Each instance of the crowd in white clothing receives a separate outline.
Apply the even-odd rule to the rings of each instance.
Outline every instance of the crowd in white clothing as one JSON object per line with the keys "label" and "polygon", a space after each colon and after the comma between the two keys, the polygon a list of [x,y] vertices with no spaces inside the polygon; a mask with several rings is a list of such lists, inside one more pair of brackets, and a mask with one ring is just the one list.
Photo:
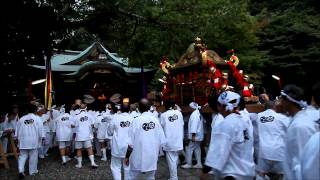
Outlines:
{"label": "crowd in white clothing", "polygon": [[[148,179],[155,179],[159,154],[165,154],[170,174],[170,180],[178,180],[178,166],[180,162],[182,168],[197,168],[202,169],[201,179],[209,179],[208,173],[213,174],[214,178],[243,180],[256,179],[288,179],[307,180],[320,179],[319,169],[320,153],[319,145],[320,141],[319,124],[320,115],[319,106],[320,84],[316,84],[313,91],[312,103],[308,105],[303,100],[303,92],[301,88],[293,85],[286,86],[277,100],[265,102],[265,111],[258,113],[249,113],[245,107],[240,95],[231,91],[225,91],[210,98],[208,104],[213,109],[211,128],[211,135],[208,141],[205,137],[206,121],[201,112],[201,107],[195,102],[190,102],[189,107],[193,110],[187,121],[187,134],[185,138],[185,118],[181,111],[173,101],[164,101],[165,112],[160,113],[154,108],[147,99],[140,99],[138,106],[131,106],[127,104],[118,105],[111,103],[106,106],[106,110],[102,112],[87,110],[86,104],[74,105],[68,113],[63,106],[47,111],[42,107],[38,107],[33,104],[28,105],[28,113],[20,118],[16,113],[9,113],[3,117],[4,121],[0,125],[1,141],[5,151],[7,146],[7,134],[17,139],[17,145],[20,151],[18,163],[19,177],[24,179],[25,173],[24,165],[29,157],[29,175],[38,174],[37,164],[39,159],[48,156],[48,149],[58,145],[62,164],[69,163],[71,153],[75,152],[77,161],[76,168],[82,168],[82,150],[86,149],[92,168],[99,168],[95,161],[94,149],[101,157],[101,161],[107,161],[107,150],[111,151],[110,167],[114,180],[128,179],[132,180],[141,179],[141,174]],[[210,142],[205,152],[202,148],[205,140]],[[184,155],[186,163],[182,164],[180,156]],[[204,161],[203,158],[202,152],[206,153]],[[192,161],[194,153],[196,162]],[[124,173],[120,173],[123,168]]]}

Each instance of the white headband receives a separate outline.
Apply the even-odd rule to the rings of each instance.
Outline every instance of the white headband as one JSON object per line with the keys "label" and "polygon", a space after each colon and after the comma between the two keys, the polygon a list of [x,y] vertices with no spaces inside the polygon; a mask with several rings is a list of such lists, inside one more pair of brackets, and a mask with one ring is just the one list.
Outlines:
{"label": "white headband", "polygon": [[280,93],[283,97],[284,96],[290,101],[297,104],[302,108],[304,108],[308,106],[308,104],[306,103],[307,102],[302,100],[298,101],[291,97],[282,90]]}
{"label": "white headband", "polygon": [[[225,110],[228,111],[233,111],[236,106],[237,108],[240,101],[240,95],[234,92],[230,91],[226,91],[222,93],[221,93],[218,99],[218,102],[221,104],[226,105]],[[236,100],[236,102],[235,103],[231,103],[229,102],[234,100]]]}
{"label": "white headband", "polygon": [[194,102],[192,102],[188,105],[193,109],[199,109],[202,107],[200,106],[196,103]]}

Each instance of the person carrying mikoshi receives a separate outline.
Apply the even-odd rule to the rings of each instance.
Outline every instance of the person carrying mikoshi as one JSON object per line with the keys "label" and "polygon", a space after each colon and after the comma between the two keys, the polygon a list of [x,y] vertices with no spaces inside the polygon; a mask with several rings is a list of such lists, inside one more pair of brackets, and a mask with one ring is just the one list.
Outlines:
{"label": "person carrying mikoshi", "polygon": [[170,175],[170,180],[178,180],[177,172],[177,168],[179,156],[179,151],[183,150],[184,127],[184,122],[182,113],[179,111],[174,109],[175,105],[175,102],[171,101],[165,101],[164,104],[166,111],[160,115],[160,123],[163,128],[167,141],[166,145],[162,148],[166,153],[166,157],[169,169]]}
{"label": "person carrying mikoshi", "polygon": [[285,156],[285,144],[286,134],[287,128],[289,124],[289,118],[286,116],[276,112],[275,109],[277,104],[271,101],[265,102],[265,108],[266,110],[258,114],[256,122],[257,122],[259,131],[259,151],[257,167],[258,175],[264,178],[268,174],[281,177],[284,173],[283,168],[283,163]]}
{"label": "person carrying mikoshi", "polygon": [[[301,158],[301,178],[304,179],[316,179],[320,177],[320,170],[319,172],[320,166],[320,130],[318,130],[318,132],[311,136],[311,137],[304,147]],[[311,103],[312,109],[311,116],[315,117],[316,121],[317,124],[320,125],[320,82],[317,82],[312,88],[312,97]]]}
{"label": "person carrying mikoshi", "polygon": [[24,174],[25,169],[24,169],[26,161],[29,157],[29,174],[32,175],[37,174],[38,172],[37,166],[38,162],[38,149],[40,146],[45,137],[45,135],[43,132],[43,123],[39,116],[35,115],[37,111],[37,107],[33,104],[29,104],[28,107],[28,114],[22,117],[17,123],[17,125],[15,133],[15,137],[17,138],[18,142],[18,147],[20,151],[18,162],[19,176],[20,179],[23,179],[25,175]]}
{"label": "person carrying mikoshi", "polygon": [[130,179],[129,176],[129,166],[125,164],[124,165],[124,160],[127,150],[129,142],[129,130],[131,126],[132,122],[134,118],[129,114],[129,106],[127,105],[122,105],[121,107],[121,111],[122,113],[114,115],[110,124],[107,131],[109,136],[112,136],[111,145],[111,165],[110,165],[113,177],[116,180],[121,180],[121,168],[123,165],[124,171],[124,179],[126,180]]}
{"label": "person carrying mikoshi", "polygon": [[102,155],[101,161],[107,161],[106,150],[107,146],[107,142],[108,140],[106,136],[107,129],[110,124],[112,116],[113,115],[109,112],[105,112],[107,113],[103,113],[97,116],[96,121],[94,125],[97,130],[97,138],[100,144]]}
{"label": "person carrying mikoshi", "polygon": [[286,137],[286,145],[285,152],[284,167],[285,179],[301,179],[301,163],[303,149],[305,145],[311,137],[314,134],[319,131],[319,125],[315,122],[319,116],[313,116],[313,114],[305,110],[307,104],[304,100],[304,93],[303,89],[297,86],[293,85],[286,85],[280,93],[280,102],[283,107],[285,112],[290,118],[290,122],[287,130]]}
{"label": "person carrying mikoshi", "polygon": [[73,135],[73,128],[75,127],[74,124],[75,123],[73,118],[69,113],[61,112],[61,115],[56,118],[55,120],[55,124],[56,140],[57,140],[63,165],[65,165],[68,161],[72,160],[69,157],[71,143]]}
{"label": "person carrying mikoshi", "polygon": [[[248,133],[249,126],[247,122],[241,116],[238,111],[238,107],[240,100],[240,95],[234,92],[226,91],[221,93],[218,99],[217,107],[218,111],[225,119],[220,123],[218,128],[213,132],[212,137],[214,140],[210,146],[212,148],[212,152],[216,152],[211,154],[211,161],[206,161],[206,166],[213,168],[213,173],[217,179],[221,179],[248,180],[253,179],[255,175],[255,169],[253,159],[253,145],[250,140],[249,131]],[[202,175],[201,179],[206,179],[206,177]]]}
{"label": "person carrying mikoshi", "polygon": [[159,153],[160,148],[164,146],[166,142],[165,136],[162,128],[158,120],[147,111],[150,109],[150,102],[146,99],[142,99],[139,103],[139,111],[143,114],[132,121],[132,126],[129,131],[129,144],[126,155],[125,160],[125,164],[128,165],[130,164],[130,180],[141,180],[141,175],[143,174],[148,179],[155,179],[155,173],[157,168],[157,164]]}
{"label": "person carrying mikoshi", "polygon": [[48,156],[47,152],[49,148],[49,144],[50,132],[49,124],[50,118],[48,114],[47,113],[46,115],[47,111],[42,105],[42,107],[38,107],[37,115],[39,116],[43,123],[43,133],[45,137],[44,141],[41,144],[41,145],[38,150],[39,158],[43,159],[46,156]]}
{"label": "person carrying mikoshi", "polygon": [[75,127],[76,131],[75,144],[75,148],[77,151],[77,159],[78,163],[75,167],[80,168],[82,167],[82,151],[81,153],[82,147],[86,149],[88,153],[92,168],[96,168],[99,166],[95,164],[93,152],[92,145],[91,141],[93,137],[92,129],[94,124],[94,119],[86,110],[86,105],[85,104],[81,105],[80,113],[75,116]]}

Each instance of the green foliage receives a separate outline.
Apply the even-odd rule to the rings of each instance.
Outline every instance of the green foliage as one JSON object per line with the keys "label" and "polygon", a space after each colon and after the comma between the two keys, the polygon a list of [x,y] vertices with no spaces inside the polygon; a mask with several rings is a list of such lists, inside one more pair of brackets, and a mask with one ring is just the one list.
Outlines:
{"label": "green foliage", "polygon": [[[287,80],[300,78],[303,83],[303,77],[315,77],[319,63],[320,47],[320,4],[315,0],[285,0],[281,1],[275,0],[151,0],[70,0],[66,1],[46,0],[12,0],[8,7],[9,13],[2,16],[9,18],[2,23],[7,27],[3,40],[9,45],[3,54],[4,64],[2,68],[2,74],[15,73],[19,76],[23,76],[20,70],[15,72],[14,68],[18,62],[23,64],[43,62],[43,54],[49,54],[53,48],[64,49],[82,50],[94,41],[100,41],[109,49],[125,57],[129,57],[129,65],[136,67],[144,66],[158,68],[159,62],[162,56],[166,56],[174,63],[185,51],[194,38],[198,36],[204,40],[208,48],[217,52],[222,57],[227,58],[226,50],[235,49],[240,61],[239,68],[250,74],[267,75],[274,73],[283,74],[284,70],[290,71]],[[158,78],[163,76],[158,72],[152,86],[155,89],[159,89]],[[19,79],[7,81],[16,83]],[[10,63],[12,67],[6,67]]]}
{"label": "green foliage", "polygon": [[316,5],[314,0],[301,1],[293,0],[279,1],[276,6],[268,1],[253,1],[253,5],[258,4],[264,4],[264,8],[260,9],[256,5],[252,11],[256,12],[261,11],[257,15],[259,23],[262,25],[257,34],[260,40],[257,47],[262,52],[263,52],[267,60],[264,67],[270,69],[270,73],[276,73],[281,75],[285,84],[290,83],[295,83],[304,86],[310,86],[319,79],[310,78],[310,85],[304,80],[309,77],[314,77],[318,76],[316,73],[318,69],[320,61],[319,57],[320,53],[320,24],[319,5]]}
{"label": "green foliage", "polygon": [[223,56],[226,50],[234,48],[240,54],[245,55],[247,50],[253,48],[257,40],[255,36],[255,18],[251,16],[248,11],[248,2],[245,0],[238,1],[230,0],[217,0],[213,1],[207,0],[190,0],[186,1],[182,0],[173,1],[169,0],[163,0],[153,1],[149,0],[141,1],[134,0],[120,1],[107,1],[93,0],[86,4],[92,11],[84,13],[82,26],[89,34],[93,34],[108,47],[122,55],[129,57],[131,66],[140,66],[140,64],[157,66],[162,56],[165,55],[174,60],[178,59],[185,51],[194,38],[198,36],[202,38],[206,43],[209,49],[215,50]]}

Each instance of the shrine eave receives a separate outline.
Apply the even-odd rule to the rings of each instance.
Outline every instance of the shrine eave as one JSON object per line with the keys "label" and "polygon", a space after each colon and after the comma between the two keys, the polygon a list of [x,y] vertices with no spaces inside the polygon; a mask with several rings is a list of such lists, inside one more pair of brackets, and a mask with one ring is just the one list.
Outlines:
{"label": "shrine eave", "polygon": [[[67,50],[59,52],[58,50],[55,50],[55,54],[51,57],[51,68],[52,72],[56,72],[59,74],[66,76],[77,76],[89,70],[95,70],[99,72],[107,72],[109,68],[109,70],[116,70],[124,75],[133,75],[141,73],[141,68],[128,67],[128,59],[126,58],[119,57],[117,53],[112,53],[105,48],[101,43],[95,42],[90,46],[83,51],[73,51]],[[34,65],[28,64],[32,67],[38,69],[45,70],[45,66],[39,65]],[[156,71],[156,69],[144,69],[144,72]]]}

